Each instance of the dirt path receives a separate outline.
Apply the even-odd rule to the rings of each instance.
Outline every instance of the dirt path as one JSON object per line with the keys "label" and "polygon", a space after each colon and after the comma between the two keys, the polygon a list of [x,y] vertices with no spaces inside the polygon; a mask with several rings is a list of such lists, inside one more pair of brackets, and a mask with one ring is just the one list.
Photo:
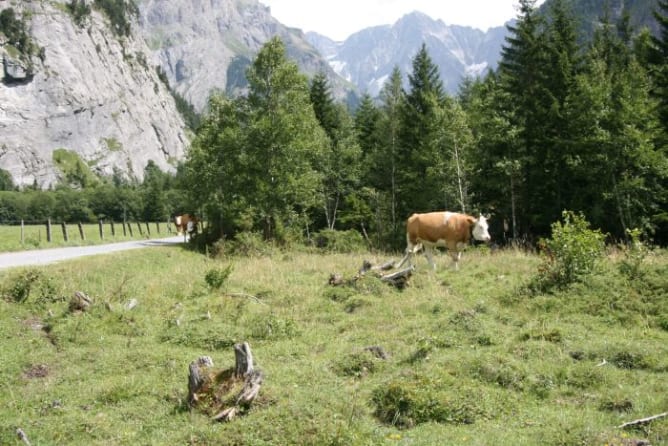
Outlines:
{"label": "dirt path", "polygon": [[133,241],[99,245],[45,249],[5,253],[0,254],[0,270],[17,267],[24,266],[42,265],[85,256],[96,255],[126,250],[144,248],[158,246],[175,245],[184,243],[184,236],[176,236],[167,238]]}

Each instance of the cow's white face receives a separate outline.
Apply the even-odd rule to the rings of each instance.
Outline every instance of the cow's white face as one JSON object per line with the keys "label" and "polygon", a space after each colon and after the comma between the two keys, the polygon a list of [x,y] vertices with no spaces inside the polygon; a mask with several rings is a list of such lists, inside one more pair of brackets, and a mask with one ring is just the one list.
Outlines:
{"label": "cow's white face", "polygon": [[488,225],[487,218],[480,214],[479,218],[475,222],[472,232],[474,239],[485,242],[490,242],[491,238],[488,232]]}

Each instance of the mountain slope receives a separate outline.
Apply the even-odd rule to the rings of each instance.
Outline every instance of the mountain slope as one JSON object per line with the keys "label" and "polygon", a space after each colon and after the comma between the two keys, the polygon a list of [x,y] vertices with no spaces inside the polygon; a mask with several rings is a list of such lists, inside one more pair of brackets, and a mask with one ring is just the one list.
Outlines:
{"label": "mountain slope", "polygon": [[166,73],[171,86],[193,104],[197,110],[203,110],[211,91],[218,90],[233,94],[243,90],[246,85],[245,71],[262,45],[274,36],[278,36],[285,42],[288,57],[295,61],[303,72],[312,75],[318,72],[325,72],[332,84],[335,95],[343,99],[352,86],[346,85],[305,38],[300,30],[286,27],[272,17],[269,8],[260,4],[258,0],[214,0],[203,2],[196,0],[141,0],[139,4],[142,32],[152,51],[155,62],[161,66]]}
{"label": "mountain slope", "polygon": [[311,43],[322,52],[336,72],[358,87],[362,91],[366,91],[373,96],[377,94],[395,66],[399,67],[404,76],[412,71],[411,61],[424,41],[434,63],[438,66],[446,90],[454,94],[464,76],[481,74],[491,67],[495,69],[506,32],[504,27],[492,28],[485,33],[474,28],[454,25],[446,25],[442,20],[434,20],[421,12],[414,12],[399,19],[395,24],[368,28],[355,33],[343,42],[337,43],[316,33],[307,33],[307,37]]}
{"label": "mountain slope", "polygon": [[174,170],[175,161],[182,158],[188,142],[183,121],[176,110],[173,99],[158,77],[155,69],[146,63],[147,49],[143,40],[127,36],[122,38],[112,33],[106,16],[93,9],[83,26],[76,25],[63,3],[47,2],[5,1],[0,4],[0,9],[11,8],[27,22],[28,34],[40,52],[30,57],[18,58],[11,42],[0,33],[0,55],[5,63],[0,86],[0,127],[3,136],[0,142],[0,167],[11,174],[16,185],[34,185],[45,188],[57,183],[63,176],[53,159],[53,152],[59,148],[74,152],[96,173],[107,175],[122,171],[126,177],[142,180],[144,167],[151,159],[164,171]]}

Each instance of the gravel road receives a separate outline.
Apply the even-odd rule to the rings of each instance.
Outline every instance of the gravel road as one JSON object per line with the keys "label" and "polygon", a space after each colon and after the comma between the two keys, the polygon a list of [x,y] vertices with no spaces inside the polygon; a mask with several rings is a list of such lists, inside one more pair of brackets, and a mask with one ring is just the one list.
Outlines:
{"label": "gravel road", "polygon": [[68,247],[15,252],[4,253],[0,254],[0,270],[14,267],[40,265],[86,256],[96,255],[126,250],[169,245],[175,245],[184,243],[184,236],[175,236],[167,238],[135,241],[98,245],[75,247]]}

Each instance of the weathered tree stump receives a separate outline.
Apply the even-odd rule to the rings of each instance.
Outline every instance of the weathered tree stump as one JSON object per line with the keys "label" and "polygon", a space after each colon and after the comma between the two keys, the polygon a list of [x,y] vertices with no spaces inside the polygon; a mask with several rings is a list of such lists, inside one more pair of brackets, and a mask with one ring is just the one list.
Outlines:
{"label": "weathered tree stump", "polygon": [[263,373],[259,370],[254,368],[252,353],[248,342],[241,344],[235,344],[235,367],[222,370],[214,369],[213,360],[208,356],[203,356],[192,362],[189,367],[188,394],[188,402],[191,407],[197,407],[211,415],[214,421],[230,421],[238,414],[247,410],[259,393],[263,378]]}
{"label": "weathered tree stump", "polygon": [[414,269],[412,266],[390,274],[382,274],[381,271],[386,271],[392,269],[394,266],[395,261],[389,261],[379,265],[374,266],[371,262],[365,260],[355,276],[349,280],[345,280],[339,273],[331,274],[328,283],[333,286],[350,285],[354,285],[357,281],[361,279],[369,272],[371,272],[382,281],[387,283],[399,289],[403,289],[408,283]]}
{"label": "weathered tree stump", "polygon": [[383,275],[380,277],[382,281],[387,282],[391,284],[399,289],[403,289],[408,283],[413,271],[413,266],[403,269],[391,274]]}
{"label": "weathered tree stump", "polygon": [[91,298],[82,291],[76,291],[73,295],[70,301],[69,306],[70,311],[87,311],[93,302]]}

